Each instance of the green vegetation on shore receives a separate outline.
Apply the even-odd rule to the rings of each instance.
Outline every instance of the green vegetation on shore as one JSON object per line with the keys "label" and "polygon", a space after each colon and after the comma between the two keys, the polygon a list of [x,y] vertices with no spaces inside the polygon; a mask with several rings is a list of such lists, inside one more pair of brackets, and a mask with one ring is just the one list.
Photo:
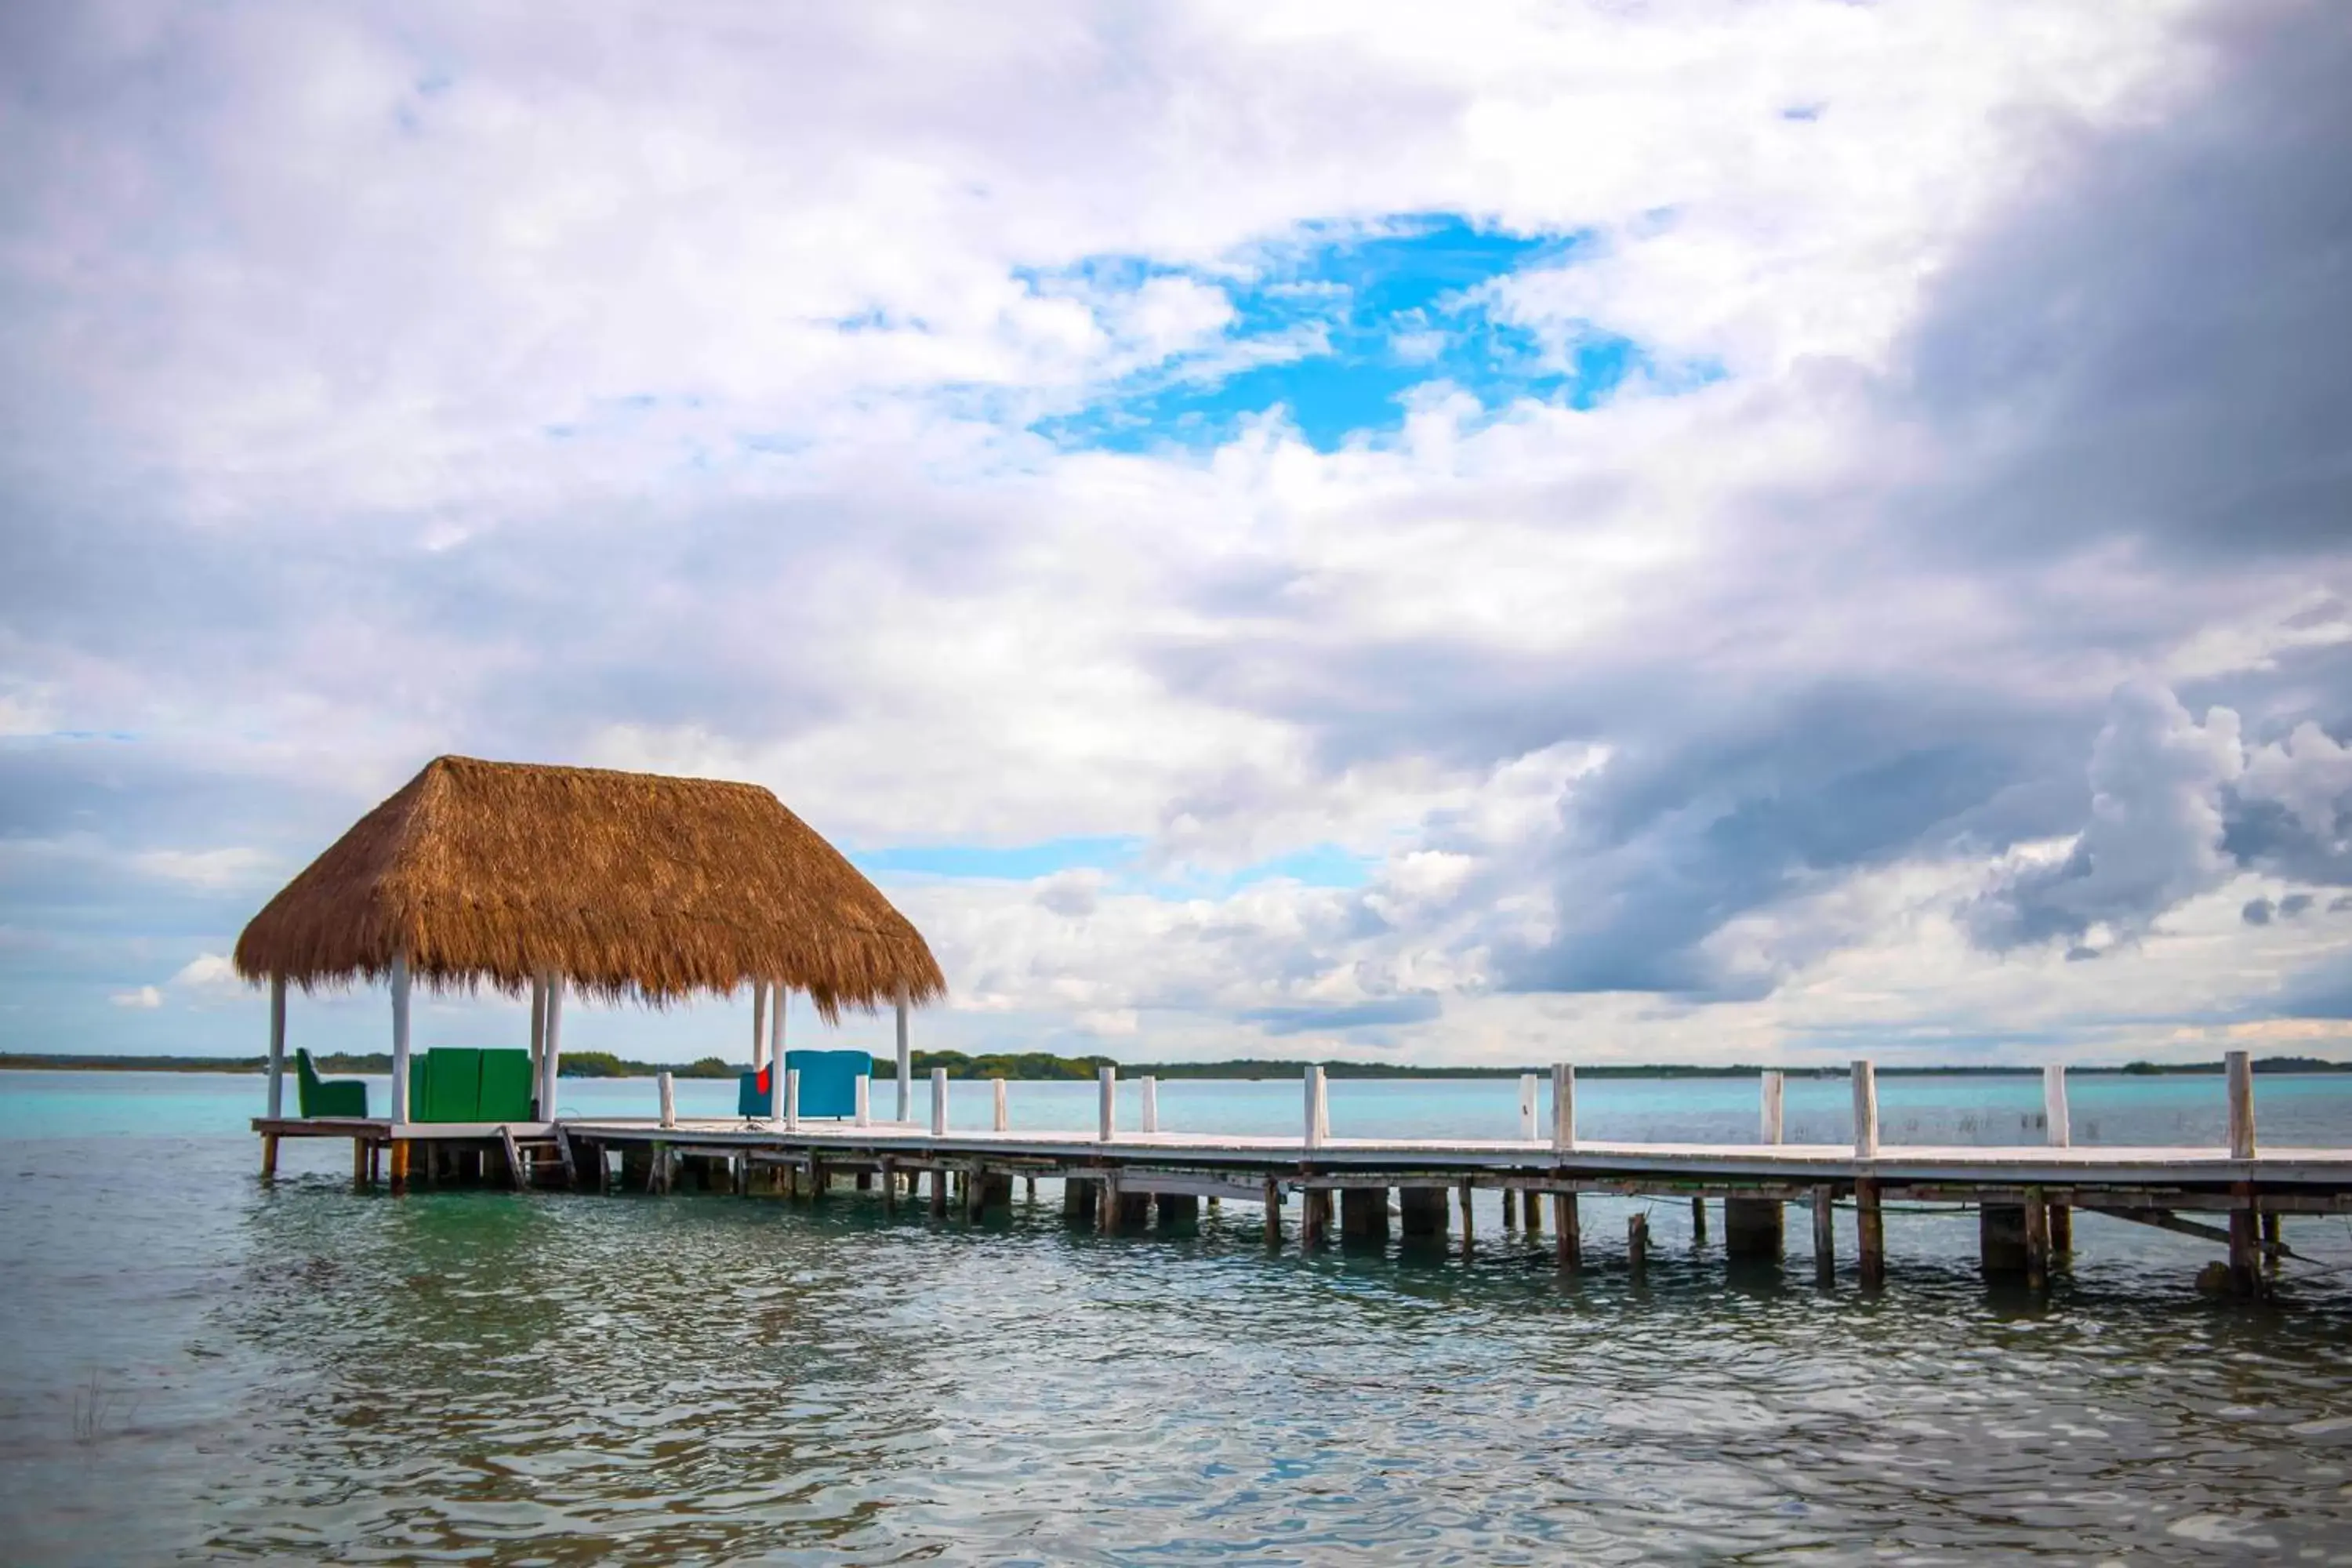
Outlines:
{"label": "green vegetation on shore", "polygon": [[[1122,1063],[1103,1056],[1068,1058],[1040,1052],[969,1056],[960,1051],[913,1051],[912,1068],[919,1077],[943,1068],[952,1079],[1093,1080],[1101,1067],[1115,1066],[1123,1077],[1152,1076],[1160,1079],[1276,1080],[1300,1079],[1307,1064],[1295,1060],[1237,1058],[1213,1062]],[[257,1074],[266,1069],[266,1058],[0,1053],[0,1070],[87,1070]],[[687,1064],[639,1061],[600,1051],[566,1052],[559,1065],[562,1077],[584,1079],[649,1078],[666,1070],[681,1079],[732,1079],[750,1068],[710,1056]],[[1549,1072],[1548,1067],[1419,1067],[1395,1063],[1334,1060],[1322,1063],[1329,1079],[1511,1079],[1528,1071]],[[1759,1065],[1578,1065],[1580,1079],[1738,1079],[1757,1076]],[[2038,1066],[1935,1066],[1880,1064],[1879,1076],[2018,1076],[2039,1073]],[[2071,1067],[2074,1073],[2150,1076],[2219,1074],[2223,1065],[2216,1061]],[[322,1073],[388,1073],[389,1052],[317,1054],[313,1061]],[[2352,1063],[2302,1057],[2265,1057],[2252,1063],[2257,1074],[2352,1072]],[[1843,1078],[1847,1069],[1842,1065],[1784,1068],[1790,1077]],[[892,1080],[897,1073],[891,1058],[877,1057],[875,1077]]]}

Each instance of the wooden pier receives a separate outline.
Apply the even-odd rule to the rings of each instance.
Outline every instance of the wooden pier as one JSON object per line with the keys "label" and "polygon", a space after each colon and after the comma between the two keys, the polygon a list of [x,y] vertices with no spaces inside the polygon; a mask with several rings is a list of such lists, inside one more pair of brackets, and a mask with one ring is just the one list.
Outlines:
{"label": "wooden pier", "polygon": [[[478,1180],[591,1190],[775,1192],[815,1197],[845,1177],[896,1204],[927,1190],[929,1213],[974,1218],[1011,1205],[1014,1180],[1058,1180],[1066,1219],[1103,1232],[1187,1225],[1202,1201],[1261,1205],[1269,1245],[1388,1241],[1392,1213],[1403,1245],[1477,1247],[1471,1200],[1481,1190],[1501,1193],[1505,1226],[1538,1237],[1548,1226],[1560,1269],[1586,1265],[1580,1202],[1587,1194],[1689,1202],[1702,1240],[1709,1202],[1721,1205],[1723,1249],[1730,1259],[1781,1260],[1790,1206],[1810,1220],[1814,1270],[1823,1284],[1836,1278],[1838,1213],[1851,1212],[1861,1285],[1885,1283],[1885,1209],[1917,1202],[1976,1207],[1984,1270],[2039,1287],[2073,1247],[2072,1213],[2083,1209],[2215,1241],[2228,1249],[2214,1282],[2247,1297],[2266,1294],[2265,1263],[2294,1256],[2282,1237],[2281,1216],[2352,1214],[2352,1150],[2256,1148],[2250,1061],[2236,1052],[2228,1060],[2231,1146],[2210,1148],[2074,1147],[2066,1134],[2063,1072],[2045,1075],[2045,1146],[1880,1146],[1874,1070],[1853,1064],[1856,1138],[1853,1146],[1780,1142],[1780,1075],[1763,1076],[1758,1143],[1712,1145],[1597,1142],[1575,1136],[1573,1069],[1554,1068],[1550,1127],[1538,1131],[1535,1082],[1523,1084],[1517,1139],[1369,1140],[1331,1136],[1322,1069],[1307,1068],[1301,1131],[1296,1136],[1242,1136],[1159,1129],[1152,1084],[1144,1080],[1144,1128],[1122,1131],[1115,1122],[1115,1078],[1105,1068],[1096,1127],[1015,1132],[1007,1125],[1005,1085],[994,1084],[992,1130],[950,1129],[945,1075],[932,1076],[932,1121],[806,1121],[791,1113],[776,1119],[591,1118],[495,1125],[256,1120],[269,1170],[280,1137],[351,1138],[357,1178],[374,1179],[377,1151],[391,1149],[393,1181]],[[1646,1257],[1647,1216],[1634,1215],[1625,1256],[1638,1274]]]}

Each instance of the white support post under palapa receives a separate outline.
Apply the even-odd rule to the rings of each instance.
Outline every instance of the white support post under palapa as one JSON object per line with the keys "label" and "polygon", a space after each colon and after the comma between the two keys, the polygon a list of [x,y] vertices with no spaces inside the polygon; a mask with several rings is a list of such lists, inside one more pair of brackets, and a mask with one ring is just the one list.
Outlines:
{"label": "white support post under palapa", "polygon": [[1145,1075],[1139,1079],[1141,1108],[1141,1131],[1148,1134],[1157,1133],[1159,1130],[1156,1076]]}
{"label": "white support post under palapa", "polygon": [[531,993],[529,1043],[530,1059],[530,1081],[535,1088],[541,1081],[545,1038],[546,991],[544,976],[534,976],[531,983]]}
{"label": "white support post under palapa", "polygon": [[1784,1142],[1784,1075],[1780,1069],[1765,1069],[1761,1074],[1760,1093],[1760,1141],[1769,1146]]}
{"label": "white support post under palapa", "polygon": [[538,1120],[550,1123],[555,1120],[558,1079],[560,1075],[560,1057],[562,1005],[565,990],[563,976],[552,973],[546,981],[547,996],[544,1045],[538,1097]]}
{"label": "white support post under palapa", "polygon": [[2071,1128],[2065,1068],[2063,1064],[2045,1064],[2043,1077],[2046,1142],[2050,1147],[2071,1147]]}
{"label": "white support post under palapa", "polygon": [[1562,1153],[1573,1152],[1575,1146],[1575,1080],[1573,1065],[1569,1063],[1556,1063],[1552,1068],[1553,1089],[1553,1120],[1552,1141],[1555,1152]]}
{"label": "white support post under palapa", "polygon": [[409,1089],[410,1047],[410,973],[404,954],[395,954],[391,967],[391,994],[393,1015],[393,1045],[392,1077],[389,1118],[394,1125],[404,1124],[410,1120]]}
{"label": "white support post under palapa", "polygon": [[1853,1060],[1852,1068],[1855,1157],[1864,1160],[1876,1159],[1879,1148],[1878,1109],[1873,1061],[1865,1058]]}
{"label": "white support post under palapa", "polygon": [[1008,1086],[1006,1080],[1001,1079],[993,1080],[992,1098],[992,1127],[995,1131],[1001,1132],[1009,1131]]}
{"label": "white support post under palapa", "polygon": [[1522,1141],[1534,1142],[1538,1136],[1538,1094],[1537,1075],[1530,1073],[1521,1074],[1519,1081],[1520,1137]]}
{"label": "white support post under palapa", "polygon": [[1107,1065],[1098,1068],[1098,1139],[1108,1143],[1113,1140],[1116,1131],[1117,1068]]}
{"label": "white support post under palapa", "polygon": [[948,1076],[945,1068],[934,1068],[931,1071],[930,1133],[935,1138],[945,1136],[948,1125]]}
{"label": "white support post under palapa", "polygon": [[752,985],[751,1066],[755,1073],[765,1064],[767,991],[766,981],[755,979]]}
{"label": "white support post under palapa", "polygon": [[787,1034],[786,1021],[790,991],[780,980],[770,984],[769,1046],[768,1056],[771,1064],[781,1065],[785,1062]]}
{"label": "white support post under palapa", "polygon": [[897,1003],[895,1017],[896,1036],[897,1109],[895,1120],[902,1124],[911,1120],[911,1060],[908,1024],[908,1005],[903,998]]}
{"label": "white support post under palapa", "polygon": [[282,1118],[286,1036],[286,981],[283,973],[273,973],[270,983],[268,1058],[268,1079],[267,1092],[267,1114],[272,1120]]}

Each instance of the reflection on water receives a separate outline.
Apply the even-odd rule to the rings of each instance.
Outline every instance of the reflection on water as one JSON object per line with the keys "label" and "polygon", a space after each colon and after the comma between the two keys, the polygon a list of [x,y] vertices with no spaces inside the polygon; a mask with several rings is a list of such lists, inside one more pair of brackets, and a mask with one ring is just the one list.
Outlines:
{"label": "reflection on water", "polygon": [[[1008,1220],[970,1228],[845,1192],[814,1209],[770,1199],[424,1192],[398,1201],[349,1191],[341,1145],[289,1147],[289,1180],[260,1187],[250,1139],[98,1139],[0,1142],[0,1268],[11,1286],[11,1333],[0,1337],[0,1518],[9,1563],[240,1559],[523,1563],[1360,1561],[1412,1563],[2000,1561],[2352,1562],[2352,1230],[2342,1219],[2290,1221],[2288,1238],[2315,1260],[2286,1274],[2275,1310],[2202,1300],[2189,1282],[2210,1246],[2083,1215],[2075,1264],[2042,1300],[1978,1279],[1972,1215],[1901,1212],[1889,1219],[1892,1289],[1875,1300],[1853,1289],[1849,1215],[1839,1287],[1813,1289],[1802,1219],[1791,1216],[1790,1268],[1727,1272],[1719,1248],[1693,1246],[1685,1204],[1589,1203],[1590,1273],[1566,1284],[1486,1206],[1477,1252],[1265,1252],[1254,1205],[1203,1218],[1198,1237],[1103,1238],[1064,1231],[1052,1183]],[[1641,1207],[1653,1227],[1646,1282],[1632,1285],[1622,1264],[1626,1216]]]}

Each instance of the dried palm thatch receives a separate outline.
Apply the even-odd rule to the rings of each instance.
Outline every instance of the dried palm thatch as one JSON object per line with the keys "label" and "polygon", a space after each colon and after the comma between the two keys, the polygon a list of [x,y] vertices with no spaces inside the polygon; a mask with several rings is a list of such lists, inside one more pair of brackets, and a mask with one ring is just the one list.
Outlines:
{"label": "dried palm thatch", "polygon": [[845,1007],[925,1002],[945,994],[944,976],[919,931],[845,858],[763,787],[738,783],[442,756],[352,827],[255,916],[236,942],[235,966],[249,981],[279,974],[305,988],[387,975],[396,954],[405,952],[412,974],[439,990],[488,984],[511,994],[550,973],[593,996],[654,1003],[766,979],[805,993],[829,1022]]}

